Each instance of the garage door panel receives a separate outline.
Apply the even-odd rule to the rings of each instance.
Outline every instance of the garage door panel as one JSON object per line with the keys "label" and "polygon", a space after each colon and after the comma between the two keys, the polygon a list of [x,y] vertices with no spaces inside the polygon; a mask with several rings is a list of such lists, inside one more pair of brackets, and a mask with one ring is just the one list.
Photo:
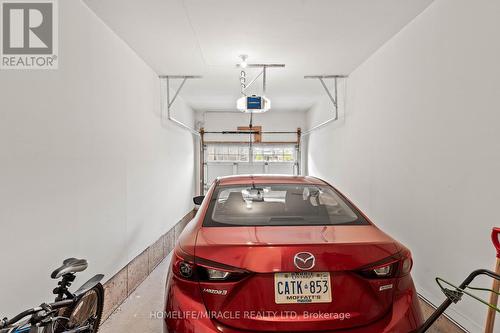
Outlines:
{"label": "garage door panel", "polygon": [[209,187],[217,177],[221,177],[226,176],[233,175],[233,171],[234,167],[232,163],[207,163],[206,166],[205,170],[206,187]]}
{"label": "garage door panel", "polygon": [[264,167],[264,163],[250,163],[246,162],[248,163],[239,163],[238,166],[237,174],[261,174],[265,173]]}
{"label": "garage door panel", "polygon": [[266,173],[273,174],[279,174],[294,175],[295,172],[294,163],[269,163],[268,166],[268,172]]}

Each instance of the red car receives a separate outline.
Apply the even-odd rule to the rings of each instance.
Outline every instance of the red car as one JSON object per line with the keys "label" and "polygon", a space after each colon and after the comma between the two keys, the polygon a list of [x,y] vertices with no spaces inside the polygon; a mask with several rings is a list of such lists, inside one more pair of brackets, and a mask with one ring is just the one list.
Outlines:
{"label": "red car", "polygon": [[195,204],[203,200],[197,214],[182,233],[174,251],[169,275],[167,279],[164,332],[176,333],[249,332],[347,332],[351,333],[410,332],[419,327],[423,320],[410,272],[412,267],[411,253],[407,248],[381,231],[342,194],[324,181],[311,177],[277,176],[259,176],[228,176],[216,180],[205,197],[195,197]]}

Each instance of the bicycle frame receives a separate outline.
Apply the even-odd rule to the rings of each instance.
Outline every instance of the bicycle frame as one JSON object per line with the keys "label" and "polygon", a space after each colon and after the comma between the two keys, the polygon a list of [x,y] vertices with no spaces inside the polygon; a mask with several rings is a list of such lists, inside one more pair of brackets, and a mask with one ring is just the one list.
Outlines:
{"label": "bicycle frame", "polygon": [[[68,288],[75,279],[74,274],[66,274],[62,279],[54,290],[54,292],[57,296],[55,302],[50,304],[43,304],[38,307],[26,310],[9,320],[0,320],[0,333],[53,333],[52,324],[54,318],[57,318],[57,313],[59,309],[70,307],[76,304],[83,296],[87,292],[99,284],[104,276],[100,274],[95,276],[82,285],[75,293],[70,293]],[[76,328],[63,333],[90,333],[92,327],[90,324],[85,326]],[[29,320],[17,325],[15,324],[29,316],[31,316]],[[44,323],[44,319],[51,319]]]}

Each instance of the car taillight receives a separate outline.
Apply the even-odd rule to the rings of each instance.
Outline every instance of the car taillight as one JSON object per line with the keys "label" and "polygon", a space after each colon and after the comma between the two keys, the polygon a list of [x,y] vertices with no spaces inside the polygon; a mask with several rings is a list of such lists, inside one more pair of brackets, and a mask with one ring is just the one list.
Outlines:
{"label": "car taillight", "polygon": [[413,266],[413,261],[410,253],[408,252],[407,256],[403,259],[401,267],[401,275],[406,275],[410,273]]}
{"label": "car taillight", "polygon": [[194,278],[195,272],[194,257],[191,256],[183,252],[176,250],[173,254],[173,263],[172,270],[175,275],[181,278],[190,280]]}
{"label": "car taillight", "polygon": [[206,272],[207,270],[207,275],[209,280],[226,280],[229,276],[231,274],[230,272],[213,269],[208,269],[207,267]]}
{"label": "car taillight", "polygon": [[374,279],[381,279],[399,277],[409,274],[411,270],[413,263],[410,252],[405,252],[403,253],[399,253],[363,268],[360,269],[359,272],[363,277]]}
{"label": "car taillight", "polygon": [[188,279],[192,278],[194,271],[194,265],[191,263],[184,261],[183,261],[179,263],[178,267],[178,271],[181,276],[187,279]]}
{"label": "car taillight", "polygon": [[376,268],[372,271],[379,277],[385,277],[390,276],[393,271],[394,267],[394,263],[389,265],[378,268]]}
{"label": "car taillight", "polygon": [[195,281],[226,282],[237,281],[242,279],[250,273],[247,271],[201,258],[198,258],[185,253],[181,250],[177,249],[174,253],[173,273],[178,277],[183,279]]}

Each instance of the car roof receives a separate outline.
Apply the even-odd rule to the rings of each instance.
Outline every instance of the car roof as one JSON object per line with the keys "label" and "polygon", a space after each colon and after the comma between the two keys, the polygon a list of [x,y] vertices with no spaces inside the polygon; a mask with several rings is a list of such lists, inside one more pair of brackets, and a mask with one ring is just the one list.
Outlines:
{"label": "car roof", "polygon": [[218,185],[230,185],[255,184],[307,184],[324,185],[327,183],[315,177],[305,176],[274,175],[269,174],[263,175],[255,174],[257,175],[241,175],[229,176],[221,177],[217,178]]}

